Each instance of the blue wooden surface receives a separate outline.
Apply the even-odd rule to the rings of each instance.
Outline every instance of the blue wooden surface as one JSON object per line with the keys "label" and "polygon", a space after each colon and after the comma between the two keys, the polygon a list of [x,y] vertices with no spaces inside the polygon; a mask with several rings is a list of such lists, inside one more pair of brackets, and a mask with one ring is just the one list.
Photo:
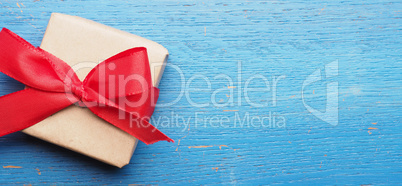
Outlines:
{"label": "blue wooden surface", "polygon": [[[159,105],[153,118],[170,118],[177,113],[179,120],[156,124],[160,130],[174,139],[176,143],[161,142],[153,145],[139,144],[130,164],[122,169],[115,168],[70,151],[20,133],[11,134],[0,138],[0,184],[98,184],[102,183],[127,184],[255,184],[321,184],[342,185],[349,184],[396,185],[402,182],[402,170],[401,89],[402,85],[401,42],[401,19],[402,3],[398,1],[262,1],[115,1],[82,1],[76,0],[50,1],[36,0],[23,1],[1,0],[0,5],[0,26],[9,28],[36,46],[40,44],[51,12],[59,12],[80,16],[157,41],[166,47],[170,53],[169,63],[161,82],[160,103],[168,103],[183,95],[178,101],[170,106]],[[312,84],[304,89],[305,103],[316,109],[324,112],[326,104],[326,84],[338,81],[338,125],[334,126],[313,115],[303,104],[301,91],[304,80],[319,68],[324,72],[324,66],[338,60],[338,76],[328,78],[322,74],[322,80]],[[267,78],[272,86],[272,77],[284,76],[277,83],[276,106],[273,102],[272,89],[255,91],[244,95],[244,84],[254,75],[260,75]],[[285,118],[285,127],[235,125],[236,118],[256,117],[268,117],[270,113]],[[0,96],[24,88],[21,84],[0,73]],[[223,103],[233,100],[233,104],[222,107],[212,104],[211,97],[216,90],[222,90],[216,94],[215,101]],[[211,117],[230,119],[225,125],[211,124]],[[265,87],[263,80],[256,78],[250,82],[250,87]],[[193,106],[187,97],[197,103],[210,103],[203,107]],[[233,85],[219,75],[224,74],[233,80]],[[260,107],[251,105],[248,101],[265,104]],[[188,97],[183,90],[193,88],[206,89],[188,91]],[[206,80],[201,77],[207,78],[211,83],[210,91]],[[181,77],[177,69],[183,72]],[[237,79],[240,73],[242,80]]]}

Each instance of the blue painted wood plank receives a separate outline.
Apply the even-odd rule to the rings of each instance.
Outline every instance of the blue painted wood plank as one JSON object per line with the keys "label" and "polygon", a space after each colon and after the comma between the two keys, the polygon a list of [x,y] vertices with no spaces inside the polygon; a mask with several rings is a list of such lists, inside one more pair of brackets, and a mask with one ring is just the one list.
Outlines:
{"label": "blue painted wood plank", "polygon": [[[401,103],[402,71],[401,56],[401,15],[402,3],[398,1],[249,1],[187,1],[81,1],[77,0],[55,1],[17,1],[8,0],[0,2],[0,26],[9,28],[35,45],[39,45],[51,13],[58,12],[81,16],[159,42],[169,50],[170,55],[167,67],[160,86],[161,92],[158,106],[153,117],[153,124],[177,142],[173,144],[163,142],[152,145],[139,144],[130,164],[122,169],[117,169],[70,151],[20,133],[11,134],[0,138],[0,184],[54,184],[58,183],[91,184],[103,183],[126,184],[267,184],[351,184],[396,185],[401,184],[402,176],[401,150],[402,133],[400,129],[402,108]],[[338,123],[335,127],[325,121],[330,117],[315,117],[314,112],[325,112],[328,101],[334,98],[334,90],[337,96]],[[23,85],[0,73],[0,96],[22,89]],[[305,87],[302,95],[303,83],[318,69],[321,73],[319,80]],[[336,68],[329,68],[327,64],[338,61]],[[331,76],[330,69],[336,69],[337,75]]]}

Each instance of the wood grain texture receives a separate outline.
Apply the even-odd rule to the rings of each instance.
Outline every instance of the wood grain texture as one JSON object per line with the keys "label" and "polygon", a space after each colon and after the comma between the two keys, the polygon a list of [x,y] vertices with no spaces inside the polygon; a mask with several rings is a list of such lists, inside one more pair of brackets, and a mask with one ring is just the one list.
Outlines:
{"label": "wood grain texture", "polygon": [[[166,47],[171,55],[160,85],[161,92],[159,103],[168,103],[183,95],[176,103],[168,107],[161,105],[155,110],[154,118],[174,118],[178,113],[179,119],[170,119],[170,123],[154,122],[159,129],[177,142],[173,144],[163,142],[152,145],[139,144],[130,164],[122,169],[117,169],[78,154],[19,133],[8,135],[0,138],[0,184],[102,184],[201,184],[205,185],[224,184],[328,184],[342,185],[349,184],[395,185],[402,184],[402,154],[401,105],[402,69],[401,58],[402,34],[401,15],[402,5],[401,1],[268,1],[231,1],[227,2],[211,1],[88,1],[71,0],[59,1],[22,1],[2,0],[0,4],[0,26],[9,28],[36,46],[40,44],[51,12],[59,12],[84,17],[155,41]],[[322,74],[322,80],[306,88],[304,93],[307,104],[321,111],[325,110],[326,100],[326,84],[338,81],[339,123],[335,127],[313,116],[303,104],[301,93],[304,80],[315,71],[336,60],[338,61],[338,76],[328,78]],[[244,95],[244,86],[253,75],[265,76],[272,86],[272,77],[285,76],[277,82],[276,106],[273,103],[272,89],[255,91]],[[285,118],[285,127],[239,125],[234,123],[238,117],[267,117],[271,114]],[[23,85],[0,73],[0,96],[22,89]],[[218,88],[222,90],[216,94],[216,101],[225,103],[233,98],[234,103],[223,107],[214,106],[210,98]],[[263,88],[265,84],[262,79],[255,78],[249,86]],[[230,118],[224,126],[209,122],[214,118]],[[248,103],[246,98],[253,102],[264,103],[265,107],[255,107]],[[182,95],[186,84],[196,89]],[[216,78],[223,74],[233,79],[233,85],[224,78]],[[196,107],[191,102],[210,104],[204,107]],[[206,81],[202,77],[211,80],[210,91]],[[182,78],[175,67],[183,71]]]}

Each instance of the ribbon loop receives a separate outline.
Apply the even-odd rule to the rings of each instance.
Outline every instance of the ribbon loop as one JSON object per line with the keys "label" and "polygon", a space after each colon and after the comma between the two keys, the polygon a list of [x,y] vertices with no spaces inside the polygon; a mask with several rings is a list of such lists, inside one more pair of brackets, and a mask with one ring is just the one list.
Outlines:
{"label": "ribbon loop", "polygon": [[64,86],[63,82],[53,68],[54,66],[39,50],[9,30],[5,28],[3,28],[0,35],[0,42],[1,40],[0,49],[0,71],[9,76],[17,80],[30,87],[46,91],[59,92],[64,92]]}
{"label": "ribbon loop", "polygon": [[[83,82],[85,86],[93,90],[97,93],[106,98],[115,98],[127,96],[135,94],[140,94],[146,90],[152,88],[152,82],[146,47],[138,47],[136,48],[128,49],[109,58],[92,69]],[[107,78],[104,74],[108,74]],[[110,91],[103,91],[108,90]]]}

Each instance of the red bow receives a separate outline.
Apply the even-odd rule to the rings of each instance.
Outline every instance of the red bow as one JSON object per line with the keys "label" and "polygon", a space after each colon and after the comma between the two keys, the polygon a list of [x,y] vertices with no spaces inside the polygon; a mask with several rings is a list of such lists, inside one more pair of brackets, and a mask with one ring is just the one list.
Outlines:
{"label": "red bow", "polygon": [[32,126],[53,114],[75,103],[86,107],[99,117],[121,129],[147,144],[151,144],[163,140],[172,142],[174,141],[153,126],[148,122],[154,110],[159,93],[159,89],[152,86],[152,82],[147,53],[146,49],[142,47],[126,50],[102,62],[93,69],[82,83],[70,66],[50,53],[35,47],[8,29],[3,28],[0,34],[0,71],[26,85],[26,89],[4,96],[0,98],[0,137]]}

